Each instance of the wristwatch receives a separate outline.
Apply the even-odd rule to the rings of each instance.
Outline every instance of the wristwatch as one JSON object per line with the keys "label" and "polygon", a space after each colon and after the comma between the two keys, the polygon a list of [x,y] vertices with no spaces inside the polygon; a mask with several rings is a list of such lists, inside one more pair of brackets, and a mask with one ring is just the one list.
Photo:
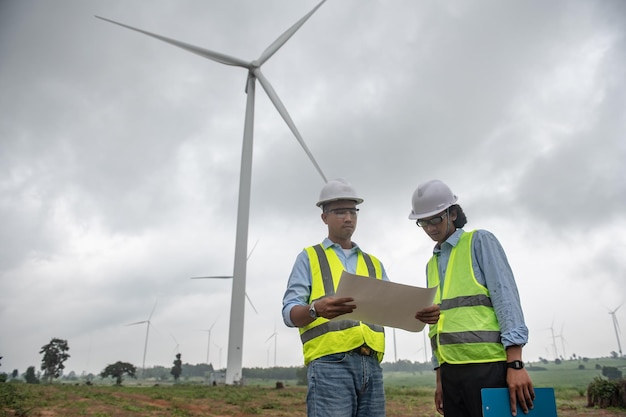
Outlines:
{"label": "wristwatch", "polygon": [[317,319],[318,317],[317,311],[315,309],[315,301],[314,301],[310,304],[309,309],[309,314],[313,319]]}
{"label": "wristwatch", "polygon": [[515,360],[511,362],[507,362],[507,367],[510,368],[514,369],[519,370],[524,368],[524,363],[520,360]]}

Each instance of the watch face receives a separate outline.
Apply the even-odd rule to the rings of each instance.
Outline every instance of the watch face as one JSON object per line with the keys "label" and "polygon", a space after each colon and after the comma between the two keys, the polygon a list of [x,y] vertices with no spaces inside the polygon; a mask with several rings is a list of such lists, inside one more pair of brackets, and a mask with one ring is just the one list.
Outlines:
{"label": "watch face", "polygon": [[518,369],[523,369],[524,365],[522,361],[516,360],[507,364],[509,368]]}
{"label": "watch face", "polygon": [[313,318],[318,318],[317,313],[314,306],[314,303],[312,303],[309,308],[309,315]]}

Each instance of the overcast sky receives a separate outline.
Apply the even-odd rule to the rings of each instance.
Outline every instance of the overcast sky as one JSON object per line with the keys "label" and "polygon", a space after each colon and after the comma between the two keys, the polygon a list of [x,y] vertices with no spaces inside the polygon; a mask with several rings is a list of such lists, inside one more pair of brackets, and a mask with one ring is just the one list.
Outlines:
{"label": "overcast sky", "polygon": [[[0,353],[3,372],[41,366],[40,348],[55,337],[67,340],[71,349],[65,372],[98,372],[117,360],[142,365],[146,325],[126,326],[153,316],[145,365],[171,366],[178,351],[184,361],[226,367],[231,280],[190,280],[192,276],[233,274],[238,187],[245,104],[245,69],[219,64],[141,34],[94,18],[98,15],[245,60],[255,60],[280,34],[317,5],[316,0],[228,1],[0,0]],[[500,239],[516,276],[531,338],[523,353],[526,360],[559,356],[606,356],[619,349],[610,312],[626,301],[626,194],[626,76],[626,3],[620,0],[492,1],[328,0],[262,68],[328,178],[346,177],[364,198],[354,241],[382,260],[392,281],[424,287],[424,268],[434,244],[408,217],[412,193],[420,182],[437,177],[451,186],[469,219],[466,229],[488,229]],[[282,296],[295,258],[304,247],[321,242],[327,231],[315,206],[323,181],[261,88],[257,86],[249,239],[249,258],[246,291],[258,313],[246,302],[243,367],[274,366],[274,340],[277,366],[298,366],[304,362],[297,330],[285,327],[280,316]],[[425,361],[424,334],[397,330],[387,329],[387,360]],[[626,326],[625,306],[616,311],[616,318]]]}

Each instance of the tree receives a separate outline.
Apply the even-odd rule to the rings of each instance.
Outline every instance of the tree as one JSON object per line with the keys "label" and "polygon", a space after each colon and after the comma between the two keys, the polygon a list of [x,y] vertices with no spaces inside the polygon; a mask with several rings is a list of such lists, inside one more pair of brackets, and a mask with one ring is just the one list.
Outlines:
{"label": "tree", "polygon": [[182,372],[182,366],[181,355],[179,352],[176,356],[176,360],[173,362],[174,366],[172,368],[170,373],[174,376],[175,381],[179,381],[178,380]]}
{"label": "tree", "polygon": [[603,366],[602,369],[602,375],[607,377],[609,381],[616,381],[622,378],[622,373],[617,367]]}
{"label": "tree", "polygon": [[53,379],[59,377],[65,367],[64,363],[70,356],[67,352],[69,348],[67,341],[58,338],[54,338],[46,345],[44,345],[39,353],[43,355],[41,370],[44,371],[43,377],[50,383]]}
{"label": "tree", "polygon": [[132,378],[136,378],[136,367],[130,363],[118,361],[118,362],[109,365],[99,374],[103,378],[112,377],[116,378],[116,385],[121,385],[125,374]]}
{"label": "tree", "polygon": [[35,367],[30,365],[27,369],[26,373],[24,374],[24,378],[27,384],[37,384],[40,382],[38,378],[35,373]]}

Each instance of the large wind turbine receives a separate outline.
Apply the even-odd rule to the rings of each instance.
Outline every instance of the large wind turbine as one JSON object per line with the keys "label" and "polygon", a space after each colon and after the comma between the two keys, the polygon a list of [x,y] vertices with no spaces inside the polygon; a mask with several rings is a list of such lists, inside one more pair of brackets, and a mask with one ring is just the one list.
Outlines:
{"label": "large wind turbine", "polygon": [[622,349],[619,335],[620,331],[619,324],[616,317],[616,312],[622,305],[619,306],[608,313],[611,315],[618,346],[619,357],[622,357]]}
{"label": "large wind turbine", "polygon": [[246,255],[249,218],[253,140],[254,107],[255,99],[255,85],[257,79],[276,108],[306,153],[323,180],[327,182],[326,177],[305,143],[283,104],[269,82],[261,72],[260,67],[280,49],[326,0],[322,0],[307,14],[293,25],[275,40],[256,60],[248,61],[165,37],[104,18],[97,16],[95,17],[157,39],[219,63],[241,67],[248,71],[246,89],[247,97],[240,174],[237,223],[233,280],[231,298],[231,307],[227,366],[225,383],[230,385],[242,381],[242,371],[243,331],[245,305]]}
{"label": "large wind turbine", "polygon": [[148,340],[150,327],[151,325],[151,318],[153,314],[157,304],[156,300],[155,303],[151,312],[147,320],[140,321],[128,324],[125,326],[131,326],[146,323],[146,332],[144,348],[142,364],[142,376],[145,372],[145,364],[147,349]]}

